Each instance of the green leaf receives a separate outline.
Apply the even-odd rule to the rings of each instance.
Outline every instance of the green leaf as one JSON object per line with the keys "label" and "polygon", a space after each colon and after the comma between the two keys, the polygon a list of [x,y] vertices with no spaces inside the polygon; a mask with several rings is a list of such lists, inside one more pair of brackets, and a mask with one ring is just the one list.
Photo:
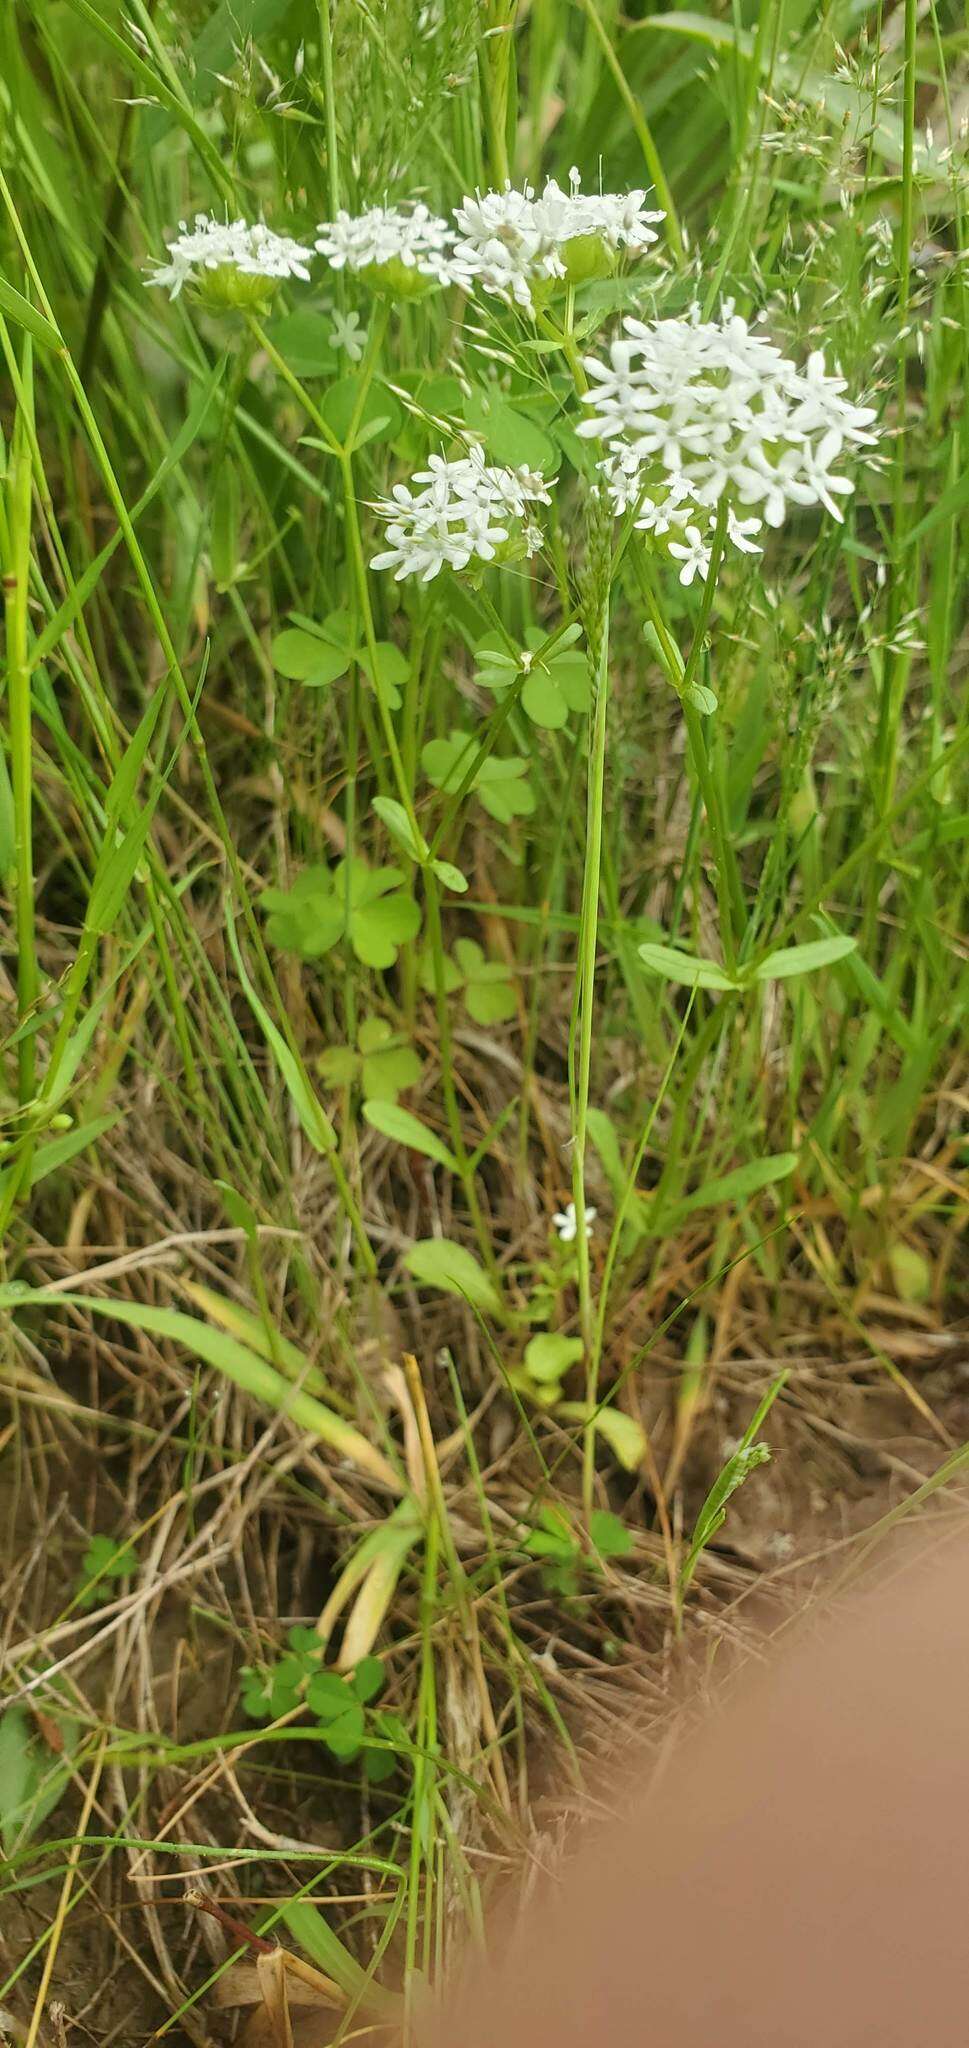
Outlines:
{"label": "green leaf", "polygon": [[315,377],[332,377],[338,360],[329,340],[330,318],[307,310],[294,313],[272,323],[267,330],[269,338],[295,376],[302,382]]}
{"label": "green leaf", "polygon": [[[358,447],[366,442],[394,439],[404,424],[404,415],[398,402],[383,383],[375,381],[368,390],[360,415],[353,446]],[[362,375],[358,373],[340,379],[329,387],[324,396],[320,408],[322,415],[341,447],[345,447],[363,387]]]}
{"label": "green leaf", "polygon": [[0,275],[0,314],[18,324],[36,341],[48,349],[63,350],[63,343],[57,329],[18,291]]}
{"label": "green leaf", "polygon": [[79,1740],[78,1724],[64,1715],[54,1717],[65,1747],[61,1756],[46,1746],[34,1731],[25,1709],[14,1705],[0,1715],[0,1841],[10,1857],[33,1836],[70,1786],[72,1775],[70,1760]]}
{"label": "green leaf", "polygon": [[[595,1432],[603,1438],[624,1470],[634,1473],[641,1466],[646,1449],[646,1436],[641,1424],[614,1406],[605,1405],[595,1409],[592,1418]],[[558,1415],[587,1423],[591,1412],[587,1403],[564,1403],[555,1410]]]}
{"label": "green leaf", "polygon": [[714,1207],[724,1203],[737,1203],[789,1176],[797,1166],[799,1156],[793,1151],[752,1161],[716,1179],[707,1182],[694,1192],[664,1210],[664,1227],[668,1227],[671,1217],[681,1218],[703,1208]]}
{"label": "green leaf", "polygon": [[397,1143],[423,1154],[455,1173],[460,1170],[457,1159],[439,1137],[410,1112],[395,1103],[371,1100],[364,1103],[363,1114],[366,1121],[374,1128]]}
{"label": "green leaf", "polygon": [[400,2013],[402,2002],[400,1995],[387,1991],[369,1976],[329,1926],[321,1910],[307,1899],[288,1900],[280,1909],[281,1918],[300,1949],[317,1967],[334,1980],[349,1997],[358,2000],[365,2010],[377,2011],[389,2020]]}
{"label": "green leaf", "polygon": [[568,706],[564,696],[547,670],[540,667],[529,673],[522,689],[521,700],[522,707],[530,719],[543,729],[557,730],[566,725],[568,718]]}
{"label": "green leaf", "polygon": [[718,700],[714,692],[706,686],[695,681],[690,683],[684,693],[684,700],[701,713],[705,715],[711,715],[717,710]]}
{"label": "green leaf", "polygon": [[302,682],[309,687],[325,687],[344,674],[349,664],[347,653],[307,630],[293,627],[285,629],[272,641],[271,654],[274,667],[286,678]]}
{"label": "green leaf", "polygon": [[679,949],[660,944],[644,943],[638,949],[639,957],[650,971],[683,985],[722,991],[734,991],[740,986],[715,961],[699,958]]}
{"label": "green leaf", "polygon": [[[394,1032],[388,1021],[381,1017],[370,1017],[361,1022],[357,1036],[363,1091],[367,1100],[391,1101],[418,1081],[422,1070],[420,1057],[403,1034]],[[347,1049],[343,1049],[352,1061],[356,1057]]]}
{"label": "green leaf", "polygon": [[778,1376],[758,1406],[736,1451],[727,1462],[708,1493],[697,1518],[689,1550],[681,1570],[679,1585],[680,1598],[684,1594],[691,1580],[702,1552],[724,1524],[728,1500],[759,1465],[769,1461],[771,1453],[767,1444],[754,1442],[756,1435],[787,1378],[786,1370]]}
{"label": "green leaf", "polygon": [[39,1146],[32,1160],[29,1185],[33,1187],[75,1158],[120,1121],[118,1113],[107,1113]]}
{"label": "green leaf", "polygon": [[413,826],[403,805],[396,800],[387,796],[376,796],[373,801],[373,809],[384,824],[391,836],[409,858],[419,865],[426,861],[429,851],[426,840]]}
{"label": "green leaf", "polygon": [[345,928],[345,903],[335,890],[330,870],[324,867],[309,867],[302,872],[289,890],[265,890],[260,900],[260,907],[268,914],[267,935],[272,944],[306,959],[321,958],[338,942]]}
{"label": "green leaf", "polygon": [[355,657],[362,670],[369,678],[378,696],[382,698],[389,710],[396,710],[401,704],[401,686],[408,680],[409,664],[405,655],[394,643],[381,641],[374,644],[372,654],[364,645],[357,649]]}
{"label": "green leaf", "polygon": [[111,1596],[108,1582],[122,1578],[137,1571],[138,1565],[137,1553],[131,1544],[123,1539],[117,1540],[103,1534],[93,1536],[82,1562],[82,1586],[78,1601],[81,1606],[88,1607]]}
{"label": "green leaf", "polygon": [[[518,756],[507,757],[489,756],[481,763],[470,786],[486,810],[500,823],[507,824],[516,816],[530,815],[535,807],[534,793],[527,779],[528,760]],[[441,738],[427,742],[422,751],[422,766],[433,785],[450,793],[458,790],[474,758],[477,743],[474,736],[453,728],[448,738]]]}
{"label": "green leaf", "polygon": [[610,1558],[628,1556],[633,1548],[633,1538],[631,1532],[616,1515],[607,1510],[595,1510],[590,1517],[589,1531],[592,1542],[603,1557]]}
{"label": "green leaf", "polygon": [[415,936],[420,924],[420,911],[409,892],[397,887],[403,880],[402,871],[395,867],[372,869],[362,859],[351,864],[348,891],[346,862],[340,862],[331,870],[324,867],[307,868],[289,891],[266,890],[260,902],[270,914],[268,934],[272,942],[307,959],[322,957],[344,936],[348,935],[355,955],[365,964],[383,969],[394,965],[400,945]]}
{"label": "green leaf", "polygon": [[362,1706],[348,1694],[348,1703],[340,1717],[323,1725],[323,1735],[326,1746],[337,1760],[343,1762],[351,1761],[358,1753],[365,1735],[365,1718]]}
{"label": "green leaf", "polygon": [[525,1372],[539,1384],[558,1383],[569,1369],[582,1358],[584,1346],[581,1339],[554,1332],[541,1332],[532,1338],[526,1346],[524,1361]]}
{"label": "green leaf", "polygon": [[478,1024],[486,1025],[510,1019],[517,1011],[517,996],[503,963],[487,960],[480,945],[468,938],[459,938],[454,945],[454,957],[465,985],[465,1003],[469,1014]]}
{"label": "green leaf", "polygon": [[246,997],[266,1039],[294,1106],[302,1129],[314,1150],[325,1156],[336,1150],[336,1133],[312,1090],[301,1064],[274,1023],[250,981],[243,963],[232,916],[227,920],[227,930],[237,972]]}
{"label": "green leaf", "polygon": [[158,777],[147,803],[131,820],[139,778],[167,693],[167,683],[162,682],[152,696],[112,778],[105,805],[105,829],[85,912],[85,931],[107,937],[115,924],[143,852],[162,785]]}
{"label": "green leaf", "polygon": [[385,1671],[382,1658],[369,1656],[362,1659],[356,1667],[351,1681],[354,1694],[360,1703],[366,1705],[375,1699],[383,1688],[385,1681]]}
{"label": "green leaf", "polygon": [[469,886],[467,879],[460,869],[450,862],[436,858],[432,863],[432,871],[445,887],[455,893],[462,894],[467,892]]}
{"label": "green leaf", "polygon": [[753,979],[758,982],[790,978],[804,974],[843,959],[856,950],[857,940],[847,935],[843,934],[789,948],[781,949],[766,956],[754,970]]}
{"label": "green leaf", "polygon": [[393,1467],[357,1429],[303,1389],[295,1386],[267,1361],[233,1335],[184,1312],[117,1298],[51,1293],[41,1288],[29,1288],[8,1296],[0,1289],[0,1305],[12,1308],[30,1304],[86,1307],[103,1318],[178,1343],[274,1412],[288,1415],[298,1428],[326,1443],[340,1456],[346,1457],[399,1494],[402,1488]]}
{"label": "green leaf", "polygon": [[556,467],[556,453],[554,445],[543,431],[493,387],[474,386],[464,399],[464,421],[474,435],[479,437],[493,462],[513,467],[524,466],[547,474]]}
{"label": "green leaf", "polygon": [[485,1313],[504,1315],[504,1306],[496,1287],[470,1251],[459,1244],[445,1238],[432,1238],[416,1242],[405,1256],[403,1263],[412,1276],[422,1285],[462,1297]]}
{"label": "green leaf", "polygon": [[306,1695],[308,1707],[320,1721],[329,1722],[337,1719],[346,1713],[350,1698],[348,1686],[340,1675],[330,1670],[323,1670],[310,1679]]}

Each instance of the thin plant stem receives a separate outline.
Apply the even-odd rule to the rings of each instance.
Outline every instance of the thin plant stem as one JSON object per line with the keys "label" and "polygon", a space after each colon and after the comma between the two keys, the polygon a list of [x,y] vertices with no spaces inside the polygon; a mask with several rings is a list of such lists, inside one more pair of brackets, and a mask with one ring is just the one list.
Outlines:
{"label": "thin plant stem", "polygon": [[[577,1069],[574,1094],[572,1181],[575,1215],[580,1324],[585,1352],[588,1402],[595,1403],[595,1308],[592,1293],[585,1190],[585,1159],[590,1091],[602,846],[608,695],[609,621],[607,604],[604,610],[595,676],[596,694],[591,737],[584,886],[579,940]],[[586,1427],[583,1445],[583,1507],[587,1519],[593,1509],[595,1432],[592,1420]]]}
{"label": "thin plant stem", "polygon": [[[35,1094],[36,1041],[34,1032],[27,1027],[40,995],[36,945],[33,865],[31,688],[28,649],[28,602],[31,524],[31,459],[24,415],[18,408],[9,478],[7,520],[8,554],[3,573],[6,637],[6,656],[16,872],[15,913],[17,939],[17,1009],[21,1032],[17,1049],[19,1104],[24,1110]],[[30,344],[25,351],[24,390],[30,390]]]}

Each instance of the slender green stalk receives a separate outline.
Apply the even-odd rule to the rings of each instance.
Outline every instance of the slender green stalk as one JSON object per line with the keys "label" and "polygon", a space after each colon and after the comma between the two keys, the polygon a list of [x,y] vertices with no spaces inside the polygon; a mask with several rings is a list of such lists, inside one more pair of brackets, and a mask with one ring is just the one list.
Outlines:
{"label": "slender green stalk", "polygon": [[[595,679],[596,694],[591,734],[584,883],[579,939],[577,1002],[578,1014],[577,1068],[574,1087],[572,1182],[575,1213],[580,1320],[587,1372],[586,1399],[594,1408],[596,1393],[595,1306],[592,1293],[585,1191],[585,1165],[592,1054],[605,777],[609,667],[609,621],[607,600],[602,618]],[[590,1417],[583,1442],[583,1504],[587,1519],[594,1502],[595,1426]]]}
{"label": "slender green stalk", "polygon": [[[18,1019],[22,1031],[17,1047],[19,1103],[23,1110],[34,1097],[36,1073],[36,1041],[34,1031],[25,1029],[36,1007],[40,987],[36,945],[33,858],[33,787],[31,687],[28,654],[28,602],[31,531],[31,457],[23,410],[17,409],[7,490],[7,557],[3,566],[8,714],[9,719],[16,872],[15,899]],[[31,386],[30,343],[25,346],[23,389],[28,392]]]}

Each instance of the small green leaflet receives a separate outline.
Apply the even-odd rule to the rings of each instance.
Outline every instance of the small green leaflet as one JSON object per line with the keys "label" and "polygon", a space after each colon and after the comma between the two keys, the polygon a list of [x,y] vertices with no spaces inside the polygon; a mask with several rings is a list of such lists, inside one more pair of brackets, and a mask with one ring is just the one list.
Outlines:
{"label": "small green leaflet", "polygon": [[364,1119],[375,1129],[398,1144],[423,1154],[453,1173],[459,1172],[458,1160],[440,1138],[414,1115],[398,1104],[386,1101],[373,1100],[365,1102],[363,1110]]}
{"label": "small green leaflet", "polygon": [[432,1238],[416,1242],[405,1256],[403,1263],[412,1276],[422,1285],[462,1297],[481,1311],[494,1314],[504,1314],[503,1305],[496,1287],[472,1253],[466,1248],[448,1239]]}

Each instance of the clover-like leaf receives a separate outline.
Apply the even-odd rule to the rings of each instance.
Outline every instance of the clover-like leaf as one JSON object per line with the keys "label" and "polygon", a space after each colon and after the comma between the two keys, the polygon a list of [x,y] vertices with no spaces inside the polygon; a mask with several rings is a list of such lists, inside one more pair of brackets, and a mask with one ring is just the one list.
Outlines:
{"label": "clover-like leaf", "polygon": [[420,922],[420,910],[407,890],[401,887],[403,872],[395,867],[373,869],[359,859],[351,864],[348,892],[345,861],[330,869],[321,866],[305,869],[289,891],[267,890],[260,901],[269,914],[268,933],[271,942],[306,959],[320,958],[347,934],[355,955],[366,965],[384,969],[393,965],[401,944],[416,935]]}
{"label": "clover-like leaf", "polygon": [[561,1333],[547,1331],[536,1334],[526,1346],[524,1362],[525,1370],[531,1379],[539,1384],[558,1383],[583,1354],[582,1338],[567,1336]]}
{"label": "clover-like leaf", "polygon": [[385,1680],[384,1664],[381,1658],[374,1656],[369,1656],[362,1659],[355,1669],[351,1682],[353,1694],[361,1704],[366,1705],[373,1701],[382,1690]]}
{"label": "clover-like leaf", "polygon": [[303,870],[289,890],[271,889],[264,891],[260,900],[262,909],[268,913],[267,936],[273,945],[309,960],[321,957],[338,942],[345,928],[345,905],[334,889],[332,872],[324,866],[312,866]]}
{"label": "clover-like leaf", "polygon": [[[363,861],[354,861],[351,868],[349,934],[353,951],[362,963],[377,968],[388,968],[394,964],[400,946],[416,936],[420,923],[420,911],[408,889],[400,886],[405,881],[402,871],[396,867],[368,868]],[[341,862],[334,872],[335,887],[342,888],[345,864]]]}
{"label": "clover-like leaf", "polygon": [[283,630],[272,642],[271,654],[274,667],[285,678],[302,682],[309,687],[325,687],[346,672],[350,660],[344,650],[331,644],[317,629],[295,626]]}
{"label": "clover-like leaf", "polygon": [[240,1673],[242,1706],[248,1717],[254,1720],[264,1720],[270,1718],[272,1711],[271,1684],[269,1673],[250,1667],[243,1667]]}
{"label": "clover-like leaf", "polygon": [[357,664],[391,711],[401,707],[401,687],[409,674],[409,664],[402,650],[390,641],[376,641],[370,649],[355,617],[342,607],[326,615],[321,623],[296,610],[288,614],[292,624],[274,639],[271,651],[275,668],[287,678],[302,681],[311,687],[327,684],[345,674],[352,664]]}
{"label": "clover-like leaf", "polygon": [[505,1021],[515,1014],[517,1007],[516,991],[502,963],[488,960],[478,942],[467,938],[459,938],[454,945],[454,957],[464,982],[464,1000],[470,1016],[478,1023],[484,1025]]}
{"label": "clover-like leaf", "polygon": [[77,1604],[86,1608],[110,1597],[110,1583],[136,1571],[138,1566],[137,1554],[131,1544],[123,1539],[117,1540],[105,1534],[99,1534],[92,1537],[82,1563],[82,1582]]}
{"label": "clover-like leaf", "polygon": [[538,627],[531,627],[525,633],[526,649],[517,662],[495,635],[485,636],[476,649],[479,684],[500,696],[513,685],[523,669],[527,671],[521,694],[522,708],[534,724],[546,729],[557,730],[567,723],[569,712],[588,712],[591,702],[591,685],[586,657],[576,647],[577,629],[569,628],[545,656],[538,653],[548,636]]}
{"label": "clover-like leaf", "polygon": [[345,1714],[351,1701],[351,1696],[345,1680],[337,1673],[331,1670],[321,1670],[310,1680],[307,1690],[307,1703],[311,1711],[320,1722],[327,1723],[337,1720]]}
{"label": "clover-like leaf", "polygon": [[[478,768],[471,787],[484,807],[497,822],[508,825],[515,816],[531,815],[535,807],[534,791],[527,779],[529,761],[520,756],[500,757],[491,755]],[[477,742],[473,736],[453,729],[448,737],[429,741],[422,750],[422,764],[429,779],[435,787],[452,794],[459,788],[473,761]]]}
{"label": "clover-like leaf", "polygon": [[361,1075],[364,1095],[367,1100],[395,1101],[400,1094],[416,1084],[420,1077],[422,1065],[419,1055],[403,1034],[396,1032],[385,1018],[375,1017],[361,1021],[358,1033],[358,1044],[361,1056]]}

